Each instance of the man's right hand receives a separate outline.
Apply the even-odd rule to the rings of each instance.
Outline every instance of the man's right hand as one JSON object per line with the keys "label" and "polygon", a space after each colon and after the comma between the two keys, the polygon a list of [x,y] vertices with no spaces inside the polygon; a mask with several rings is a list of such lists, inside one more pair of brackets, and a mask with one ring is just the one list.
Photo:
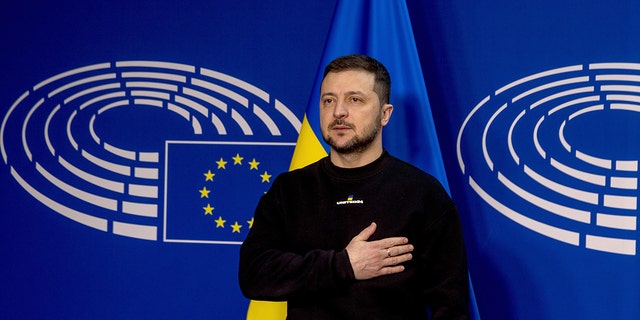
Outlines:
{"label": "man's right hand", "polygon": [[371,225],[364,229],[350,241],[346,248],[354,274],[356,279],[361,280],[368,279],[384,275],[394,274],[404,271],[404,267],[401,264],[412,259],[413,245],[409,244],[407,237],[393,237],[372,241],[367,241],[375,231],[377,227],[376,223],[371,223]]}

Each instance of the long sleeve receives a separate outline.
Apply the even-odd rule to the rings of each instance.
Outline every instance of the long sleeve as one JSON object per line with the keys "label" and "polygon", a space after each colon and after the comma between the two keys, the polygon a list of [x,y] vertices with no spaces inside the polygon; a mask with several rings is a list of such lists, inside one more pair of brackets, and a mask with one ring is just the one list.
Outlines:
{"label": "long sleeve", "polygon": [[281,301],[294,296],[310,294],[326,289],[334,288],[354,278],[346,250],[315,249],[307,251],[296,252],[295,246],[296,240],[291,231],[286,228],[290,221],[286,221],[284,212],[290,205],[283,205],[282,179],[278,178],[274,183],[269,192],[262,197],[255,212],[253,226],[240,251],[240,260],[239,277],[240,287],[244,295],[252,299]]}

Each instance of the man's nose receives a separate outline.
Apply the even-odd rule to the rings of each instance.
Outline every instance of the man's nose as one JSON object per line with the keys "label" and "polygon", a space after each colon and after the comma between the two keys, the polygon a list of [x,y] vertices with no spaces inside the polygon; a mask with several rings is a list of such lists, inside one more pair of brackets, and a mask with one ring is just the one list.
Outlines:
{"label": "man's nose", "polygon": [[334,117],[337,119],[341,119],[347,117],[348,113],[348,111],[345,106],[344,103],[345,102],[337,102],[334,109]]}

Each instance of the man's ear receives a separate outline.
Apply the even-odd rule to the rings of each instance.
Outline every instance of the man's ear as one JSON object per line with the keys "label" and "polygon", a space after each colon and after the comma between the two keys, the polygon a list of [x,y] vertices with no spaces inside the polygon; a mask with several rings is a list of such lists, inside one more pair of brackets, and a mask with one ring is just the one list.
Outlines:
{"label": "man's ear", "polygon": [[389,104],[386,104],[382,106],[382,110],[381,123],[382,126],[386,126],[389,122],[391,115],[393,111],[393,105]]}

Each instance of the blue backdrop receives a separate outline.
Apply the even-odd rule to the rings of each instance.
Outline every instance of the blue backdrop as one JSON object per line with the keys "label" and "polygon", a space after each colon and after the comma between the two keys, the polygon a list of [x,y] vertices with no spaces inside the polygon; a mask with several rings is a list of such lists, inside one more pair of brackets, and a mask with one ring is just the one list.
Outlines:
{"label": "blue backdrop", "polygon": [[[251,225],[251,207],[277,174],[288,168],[303,114],[311,96],[336,8],[335,1],[180,1],[115,1],[80,2],[25,1],[0,5],[0,119],[0,257],[0,317],[8,319],[101,319],[128,318],[245,319],[248,302],[239,292],[236,273],[239,244]],[[431,1],[409,0],[407,6],[449,187],[463,219],[471,275],[480,314],[484,319],[630,319],[639,318],[637,228],[640,44],[634,39],[640,31],[640,5],[633,1],[579,2],[538,1],[534,4],[495,1],[488,4],[469,0]],[[385,141],[392,150],[411,149],[410,141]]]}

